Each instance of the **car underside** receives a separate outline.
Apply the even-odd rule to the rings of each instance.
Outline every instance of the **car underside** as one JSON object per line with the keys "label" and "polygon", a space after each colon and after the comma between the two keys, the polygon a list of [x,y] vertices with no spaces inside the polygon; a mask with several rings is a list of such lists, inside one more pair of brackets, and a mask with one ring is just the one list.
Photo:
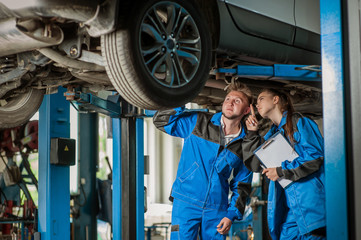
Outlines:
{"label": "car underside", "polygon": [[[321,81],[299,81],[251,76],[243,77],[227,74],[218,74],[216,68],[233,68],[238,65],[269,66],[278,63],[297,63],[294,57],[278,57],[286,54],[280,53],[274,58],[226,48],[224,43],[229,36],[219,36],[222,23],[219,19],[219,12],[215,11],[216,1],[209,2],[197,0],[198,7],[192,7],[192,1],[139,1],[135,3],[128,1],[78,1],[74,3],[67,1],[34,1],[27,6],[18,2],[2,0],[0,4],[0,128],[10,128],[24,123],[38,110],[44,94],[55,93],[60,85],[70,90],[77,89],[96,94],[101,91],[117,91],[128,102],[140,108],[149,109],[159,109],[179,106],[191,101],[208,108],[219,110],[225,95],[224,89],[228,83],[235,80],[244,82],[251,88],[255,97],[265,86],[284,90],[292,96],[297,111],[316,117],[322,114]],[[316,60],[305,61],[301,59],[301,64],[315,64]],[[197,9],[202,9],[202,16],[197,13]],[[311,53],[318,58],[320,53]],[[134,22],[130,17],[134,13]]]}

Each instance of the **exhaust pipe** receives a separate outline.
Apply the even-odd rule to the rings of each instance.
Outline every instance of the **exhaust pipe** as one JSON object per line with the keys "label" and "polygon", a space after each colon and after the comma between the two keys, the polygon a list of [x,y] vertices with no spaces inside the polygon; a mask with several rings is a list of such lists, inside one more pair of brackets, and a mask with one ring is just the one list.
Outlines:
{"label": "exhaust pipe", "polygon": [[46,24],[42,22],[38,19],[34,19],[18,20],[15,18],[11,18],[0,22],[0,57],[14,54],[22,52],[55,45],[60,44],[63,40],[64,36],[62,30],[58,26],[51,24]]}

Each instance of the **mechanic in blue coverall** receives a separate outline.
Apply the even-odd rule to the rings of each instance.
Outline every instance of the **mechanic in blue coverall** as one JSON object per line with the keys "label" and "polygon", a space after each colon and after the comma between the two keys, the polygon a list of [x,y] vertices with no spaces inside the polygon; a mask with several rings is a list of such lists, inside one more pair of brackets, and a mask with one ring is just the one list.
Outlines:
{"label": "mechanic in blue coverall", "polygon": [[[288,138],[290,142],[299,156],[291,162],[285,159],[280,167],[263,169],[263,173],[271,180],[269,185],[268,202],[268,223],[271,236],[274,240],[279,239],[283,240],[300,239],[326,239],[325,193],[324,184],[324,155],[323,151],[324,147],[323,138],[316,123],[310,119],[294,112],[293,106],[289,96],[284,93],[274,89],[265,89],[259,95],[257,99],[257,109],[259,114],[264,118],[270,119],[273,124],[268,132],[264,137],[265,141],[278,131]],[[258,125],[252,106],[251,109],[252,114],[247,118],[246,124],[249,131],[245,139],[243,145],[247,155],[247,147],[254,149],[254,146],[260,145],[262,141],[260,137],[257,133]],[[261,170],[259,160],[254,156],[244,156],[246,166],[256,172]],[[284,188],[276,181],[281,177],[292,180],[293,183]]]}
{"label": "mechanic in blue coverall", "polygon": [[[221,112],[215,114],[204,112],[187,111],[183,108],[177,108],[172,110],[158,111],[153,118],[154,124],[157,128],[170,135],[183,138],[184,144],[175,181],[172,186],[171,195],[173,202],[171,234],[171,239],[196,240],[198,235],[202,240],[225,239],[234,219],[241,219],[244,211],[246,199],[251,189],[252,172],[243,165],[242,148],[243,137],[246,135],[245,128],[241,122],[243,116],[249,113],[252,98],[250,90],[244,85],[236,81],[228,86],[227,94],[223,103]],[[229,200],[229,190],[233,191]],[[229,179],[233,170],[233,176],[230,182]]]}

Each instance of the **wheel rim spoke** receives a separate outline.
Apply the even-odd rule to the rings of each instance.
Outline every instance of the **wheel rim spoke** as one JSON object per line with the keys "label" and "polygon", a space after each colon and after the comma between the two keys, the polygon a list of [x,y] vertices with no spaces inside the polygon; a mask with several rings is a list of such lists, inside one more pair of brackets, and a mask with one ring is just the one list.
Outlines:
{"label": "wheel rim spoke", "polygon": [[158,11],[154,8],[156,7],[153,7],[153,11],[155,16],[156,22],[157,25],[161,27],[161,31],[166,32],[165,26],[164,25],[159,17]]}
{"label": "wheel rim spoke", "polygon": [[167,56],[166,61],[167,69],[165,81],[166,82],[168,83],[171,88],[173,85],[176,73],[176,68],[174,68],[172,60],[170,56]]}
{"label": "wheel rim spoke", "polygon": [[162,63],[163,63],[166,56],[167,55],[163,55],[154,65],[152,69],[152,73],[153,77],[156,71]]}
{"label": "wheel rim spoke", "polygon": [[178,39],[179,36],[185,25],[187,21],[190,17],[190,15],[186,15],[186,17],[185,15],[181,23],[179,28],[178,29],[176,33],[176,38]]}
{"label": "wheel rim spoke", "polygon": [[180,49],[185,50],[196,52],[200,52],[200,49],[192,47],[182,46],[181,45]]}
{"label": "wheel rim spoke", "polygon": [[154,56],[149,59],[146,63],[146,65],[148,65],[156,58],[162,54],[158,52],[159,53],[154,54]]}
{"label": "wheel rim spoke", "polygon": [[[172,62],[174,66],[176,77],[176,79],[178,83],[178,85],[181,85],[181,83],[177,67],[178,65],[174,59],[173,58]],[[180,67],[179,69],[182,71],[182,70]]]}
{"label": "wheel rim spoke", "polygon": [[171,34],[171,32],[172,32],[176,22],[176,10],[174,5],[170,5],[167,9],[168,14],[167,19],[167,25],[166,30],[167,34]]}
{"label": "wheel rim spoke", "polygon": [[157,51],[159,52],[161,50],[161,46],[162,46],[160,43],[159,45],[155,45],[147,48],[148,49],[141,49],[141,51],[143,55],[144,56],[154,53]]}
{"label": "wheel rim spoke", "polygon": [[159,34],[160,36],[161,34],[161,28],[160,30],[158,25],[152,16],[148,13],[146,16],[151,22],[152,24],[156,29]]}
{"label": "wheel rim spoke", "polygon": [[201,60],[201,40],[197,26],[194,20],[187,10],[176,3],[170,2],[161,2],[151,7],[146,14],[141,24],[140,45],[141,53],[143,57],[143,62],[149,73],[156,82],[168,88],[179,88],[189,83],[193,78],[199,67]]}
{"label": "wheel rim spoke", "polygon": [[200,38],[199,37],[195,39],[178,39],[178,43],[185,44],[198,44],[200,42]]}
{"label": "wheel rim spoke", "polygon": [[199,62],[198,58],[194,55],[188,52],[179,50],[177,51],[177,55],[181,58],[186,60],[193,65],[195,65],[199,64]]}
{"label": "wheel rim spoke", "polygon": [[175,32],[175,29],[178,25],[179,21],[181,17],[181,14],[183,10],[183,8],[180,8],[178,14],[177,19],[172,29],[172,32]]}
{"label": "wheel rim spoke", "polygon": [[159,31],[158,32],[158,28],[154,28],[154,27],[148,24],[142,24],[141,28],[141,32],[143,33],[147,33],[148,35],[153,37],[156,41],[157,42],[163,42],[162,36],[161,35]]}
{"label": "wheel rim spoke", "polygon": [[[179,59],[177,55],[176,58],[176,63],[180,71],[182,77],[187,84],[190,80],[186,75],[186,73],[184,72]],[[180,78],[179,80],[179,84],[181,84],[180,82]]]}

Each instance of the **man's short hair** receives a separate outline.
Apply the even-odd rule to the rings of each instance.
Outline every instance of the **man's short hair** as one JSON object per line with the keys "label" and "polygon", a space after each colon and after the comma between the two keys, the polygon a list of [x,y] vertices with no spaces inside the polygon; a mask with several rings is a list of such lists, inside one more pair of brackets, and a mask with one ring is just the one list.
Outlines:
{"label": "man's short hair", "polygon": [[232,91],[237,91],[242,93],[246,95],[248,102],[249,100],[249,104],[252,104],[253,100],[252,93],[250,89],[244,84],[238,81],[232,81],[227,87],[227,94],[231,92]]}

